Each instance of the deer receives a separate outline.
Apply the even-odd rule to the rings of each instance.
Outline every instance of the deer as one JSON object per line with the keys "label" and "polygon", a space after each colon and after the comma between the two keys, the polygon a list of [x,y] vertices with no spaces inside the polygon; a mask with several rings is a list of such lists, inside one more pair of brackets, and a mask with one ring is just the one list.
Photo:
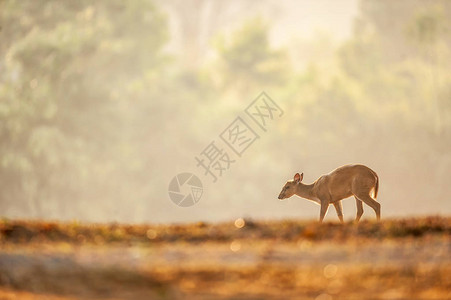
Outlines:
{"label": "deer", "polygon": [[322,223],[330,204],[334,205],[340,222],[343,223],[342,200],[349,197],[354,196],[356,201],[357,211],[355,222],[358,223],[363,213],[363,202],[375,211],[378,222],[380,219],[380,211],[381,207],[380,203],[376,201],[379,185],[379,179],[377,174],[367,166],[355,164],[356,165],[345,165],[338,168],[325,175],[320,176],[316,181],[311,184],[306,184],[302,183],[304,173],[296,173],[293,179],[286,182],[281,191],[278,197],[279,200],[287,199],[294,195],[313,201],[321,206],[320,213],[319,222]]}

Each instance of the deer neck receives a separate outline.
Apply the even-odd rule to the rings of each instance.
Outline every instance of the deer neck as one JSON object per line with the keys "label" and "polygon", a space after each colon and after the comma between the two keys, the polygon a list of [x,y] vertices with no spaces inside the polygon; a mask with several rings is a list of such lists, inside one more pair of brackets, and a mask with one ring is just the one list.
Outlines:
{"label": "deer neck", "polygon": [[303,198],[308,199],[313,201],[318,202],[317,198],[314,191],[314,184],[307,184],[299,183],[297,186],[296,195],[297,195]]}

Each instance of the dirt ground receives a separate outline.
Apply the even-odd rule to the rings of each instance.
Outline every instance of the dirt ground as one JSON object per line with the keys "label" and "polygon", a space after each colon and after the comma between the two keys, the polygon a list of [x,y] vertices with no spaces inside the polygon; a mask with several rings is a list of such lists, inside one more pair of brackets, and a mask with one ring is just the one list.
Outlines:
{"label": "dirt ground", "polygon": [[238,219],[234,222],[163,225],[90,224],[6,220],[0,221],[0,299],[239,299],[313,299],[317,300],[354,299],[451,299],[451,217],[426,217],[413,219],[386,220],[379,223],[366,221],[357,224],[319,223],[312,221],[258,221]]}

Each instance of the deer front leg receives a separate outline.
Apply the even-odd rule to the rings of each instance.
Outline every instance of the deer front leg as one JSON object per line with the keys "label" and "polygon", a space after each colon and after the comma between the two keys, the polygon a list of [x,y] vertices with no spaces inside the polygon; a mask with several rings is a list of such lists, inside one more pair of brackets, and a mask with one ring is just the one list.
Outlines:
{"label": "deer front leg", "polygon": [[344,223],[342,209],[342,202],[340,201],[336,201],[338,202],[334,202],[333,204],[336,210],[337,214],[338,217],[341,223]]}
{"label": "deer front leg", "polygon": [[329,201],[327,201],[321,200],[320,218],[319,222],[322,223],[323,220],[325,216],[329,206]]}

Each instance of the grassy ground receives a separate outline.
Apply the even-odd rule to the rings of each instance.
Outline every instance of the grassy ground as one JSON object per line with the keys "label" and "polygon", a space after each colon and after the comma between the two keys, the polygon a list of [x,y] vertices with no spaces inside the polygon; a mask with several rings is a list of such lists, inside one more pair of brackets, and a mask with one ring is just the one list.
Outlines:
{"label": "grassy ground", "polygon": [[231,222],[212,224],[202,223],[178,225],[141,225],[54,223],[4,220],[0,222],[0,299],[298,299],[330,300],[335,299],[451,299],[451,218],[429,217],[413,219],[386,220],[379,223],[364,221],[357,225],[350,223],[345,224],[292,221],[261,222],[241,219]]}

